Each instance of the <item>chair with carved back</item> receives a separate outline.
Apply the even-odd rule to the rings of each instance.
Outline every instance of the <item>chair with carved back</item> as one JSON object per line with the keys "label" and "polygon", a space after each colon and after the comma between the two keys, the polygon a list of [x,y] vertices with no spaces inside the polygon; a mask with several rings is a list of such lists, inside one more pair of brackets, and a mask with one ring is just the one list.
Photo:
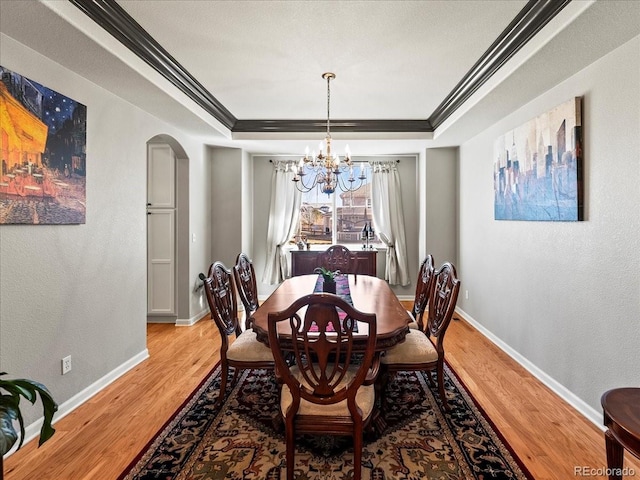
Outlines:
{"label": "chair with carved back", "polygon": [[[292,480],[294,476],[295,454],[295,436],[300,433],[345,436],[352,436],[354,445],[354,470],[352,478],[357,480],[361,478],[363,431],[372,419],[375,402],[375,390],[374,383],[379,367],[379,355],[375,352],[376,342],[376,315],[359,311],[335,294],[318,293],[304,296],[295,301],[286,310],[268,313],[268,328],[269,342],[274,353],[278,380],[282,382],[280,409],[285,425],[287,479]],[[364,355],[353,356],[352,352],[355,329],[359,321],[359,328],[369,328]],[[341,320],[337,308],[344,312]],[[288,353],[295,361],[288,361]]]}
{"label": "chair with carved back", "polygon": [[244,307],[245,315],[245,330],[250,328],[249,320],[252,314],[256,311],[259,306],[257,286],[255,271],[252,262],[245,253],[241,253],[237,256],[236,263],[233,268],[233,272],[236,285],[240,299]]}
{"label": "chair with carved back", "polygon": [[423,318],[428,305],[431,285],[434,278],[435,267],[432,255],[427,255],[420,265],[416,285],[416,289],[413,306],[409,312],[413,320],[409,325],[410,328],[424,330]]}
{"label": "chair with carved back", "polygon": [[429,383],[433,385],[431,371],[436,370],[439,395],[444,409],[449,409],[445,394],[443,373],[445,352],[444,347],[444,337],[454,312],[460,287],[460,281],[457,277],[455,268],[450,262],[445,262],[434,274],[434,278],[431,285],[429,297],[428,318],[424,330],[410,329],[403,342],[386,351],[381,360],[381,392],[384,404],[384,388],[391,374],[400,371],[426,371]]}
{"label": "chair with carved back", "polygon": [[352,274],[356,273],[356,259],[354,254],[346,247],[342,245],[332,245],[324,252],[323,252],[318,256],[319,266],[332,271],[339,270],[344,274]]}
{"label": "chair with carved back", "polygon": [[[220,393],[217,403],[221,403],[225,395],[230,366],[234,368],[233,384],[235,384],[239,376],[239,370],[254,368],[274,369],[275,365],[273,355],[270,348],[257,340],[256,334],[252,329],[242,330],[238,319],[237,304],[234,281],[230,271],[220,262],[215,262],[209,267],[208,275],[204,281],[204,286],[211,313],[211,317],[220,331],[221,341],[220,353],[221,371],[221,378]],[[230,343],[230,336],[235,336],[234,340]]]}

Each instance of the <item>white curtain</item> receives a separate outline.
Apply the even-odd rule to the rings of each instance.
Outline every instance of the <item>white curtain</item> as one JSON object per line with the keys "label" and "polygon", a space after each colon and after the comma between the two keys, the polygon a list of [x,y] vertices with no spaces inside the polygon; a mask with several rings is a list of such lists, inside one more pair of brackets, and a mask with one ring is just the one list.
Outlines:
{"label": "white curtain", "polygon": [[300,211],[301,199],[301,192],[296,189],[292,181],[294,174],[288,168],[285,161],[274,161],[274,171],[272,177],[272,185],[270,209],[268,222],[266,266],[262,278],[263,283],[274,284],[279,283],[289,276],[289,264],[287,256],[287,251],[283,248],[294,234],[297,229]]}
{"label": "white curtain", "polygon": [[406,249],[405,230],[401,194],[400,180],[396,162],[377,162],[372,165],[372,209],[374,226],[381,240],[387,246],[385,278],[390,285],[410,285]]}

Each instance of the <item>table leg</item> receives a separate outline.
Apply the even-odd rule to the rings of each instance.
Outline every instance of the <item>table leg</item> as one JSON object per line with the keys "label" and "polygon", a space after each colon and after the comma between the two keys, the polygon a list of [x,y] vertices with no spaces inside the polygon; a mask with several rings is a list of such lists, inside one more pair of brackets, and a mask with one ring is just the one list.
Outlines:
{"label": "table leg", "polygon": [[624,449],[620,443],[616,440],[608,429],[605,433],[607,464],[609,474],[608,476],[609,480],[622,480],[622,472],[624,456]]}

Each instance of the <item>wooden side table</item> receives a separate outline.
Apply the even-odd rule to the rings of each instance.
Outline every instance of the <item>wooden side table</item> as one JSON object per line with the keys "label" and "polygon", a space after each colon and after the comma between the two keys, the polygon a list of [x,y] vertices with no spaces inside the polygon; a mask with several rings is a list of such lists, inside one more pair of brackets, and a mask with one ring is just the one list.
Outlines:
{"label": "wooden side table", "polygon": [[604,416],[604,425],[608,428],[605,433],[608,475],[609,480],[622,480],[623,474],[624,448],[640,459],[640,388],[618,388],[607,391],[602,395],[601,400]]}

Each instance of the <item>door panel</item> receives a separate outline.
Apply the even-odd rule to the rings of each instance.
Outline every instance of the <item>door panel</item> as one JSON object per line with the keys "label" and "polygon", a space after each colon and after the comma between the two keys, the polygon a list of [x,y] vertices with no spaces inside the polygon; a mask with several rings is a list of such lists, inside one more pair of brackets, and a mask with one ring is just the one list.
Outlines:
{"label": "door panel", "polygon": [[168,145],[154,144],[148,145],[148,174],[147,197],[148,206],[152,208],[175,208],[175,156],[173,151]]}
{"label": "door panel", "polygon": [[148,240],[148,314],[175,314],[175,209],[150,209],[147,216]]}

